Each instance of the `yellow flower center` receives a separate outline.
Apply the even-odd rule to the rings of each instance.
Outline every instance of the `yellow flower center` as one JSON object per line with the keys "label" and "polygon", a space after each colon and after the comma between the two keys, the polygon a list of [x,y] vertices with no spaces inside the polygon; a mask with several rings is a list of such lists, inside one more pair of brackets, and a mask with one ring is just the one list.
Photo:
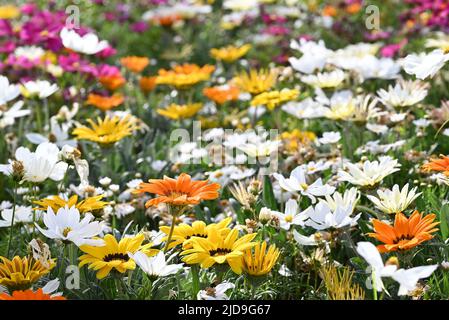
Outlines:
{"label": "yellow flower center", "polygon": [[291,215],[286,215],[285,217],[285,221],[291,223],[293,220],[293,216]]}
{"label": "yellow flower center", "polygon": [[300,187],[305,191],[308,189],[308,185],[304,183],[302,183],[301,185],[300,183]]}
{"label": "yellow flower center", "polygon": [[66,237],[67,237],[68,233],[73,230],[71,229],[73,228],[67,227],[63,230],[63,236]]}

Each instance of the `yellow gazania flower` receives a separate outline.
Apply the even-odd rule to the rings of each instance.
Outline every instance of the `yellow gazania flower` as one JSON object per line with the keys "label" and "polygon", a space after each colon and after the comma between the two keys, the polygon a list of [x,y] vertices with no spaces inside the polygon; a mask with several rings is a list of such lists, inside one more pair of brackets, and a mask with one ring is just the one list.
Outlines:
{"label": "yellow gazania flower", "polygon": [[0,19],[14,19],[20,16],[20,12],[19,8],[13,5],[2,5],[4,6],[0,6]]}
{"label": "yellow gazania flower", "polygon": [[261,276],[265,275],[270,272],[276,263],[279,257],[280,253],[279,249],[277,249],[275,245],[271,245],[266,251],[267,244],[264,240],[263,242],[258,242],[254,247],[254,251],[251,249],[247,249],[244,254],[243,259],[243,266],[245,273],[254,276]]}
{"label": "yellow gazania flower", "polygon": [[157,113],[161,115],[171,119],[176,120],[184,119],[192,117],[203,107],[202,103],[195,103],[191,104],[183,105],[171,104],[164,109],[157,109]]}
{"label": "yellow gazania flower", "polygon": [[[209,230],[214,227],[217,227],[220,233],[225,236],[231,231],[227,227],[232,219],[230,218],[226,218],[216,224],[211,224],[207,225],[202,221],[197,221],[193,222],[191,226],[187,224],[182,223],[174,227],[172,239],[168,247],[170,249],[180,244],[182,244],[183,249],[187,249],[193,247],[190,243],[194,237],[207,238],[209,234]],[[161,226],[159,230],[168,235],[170,231],[170,226]],[[168,237],[164,237],[161,241],[166,241]]]}
{"label": "yellow gazania flower", "polygon": [[302,145],[305,146],[310,145],[310,143],[316,140],[316,136],[314,132],[308,131],[300,131],[299,129],[295,129],[290,132],[283,132],[280,137],[287,152],[292,153],[298,152],[298,148]]}
{"label": "yellow gazania flower", "polygon": [[133,131],[137,128],[134,120],[129,116],[122,118],[116,116],[112,118],[107,115],[104,119],[98,118],[96,123],[91,119],[87,120],[91,127],[81,126],[77,128],[73,131],[73,135],[75,135],[78,140],[87,140],[92,141],[98,143],[102,145],[108,145],[113,144],[119,141],[127,136],[131,135]]}
{"label": "yellow gazania flower", "polygon": [[144,235],[140,234],[133,237],[124,237],[118,242],[113,235],[108,234],[102,239],[105,241],[105,245],[100,247],[85,245],[79,247],[85,254],[79,258],[80,262],[78,267],[89,264],[88,268],[97,271],[96,275],[97,279],[104,279],[112,270],[116,270],[117,272],[124,273],[128,270],[134,270],[136,266],[135,262],[128,256],[128,252],[133,254],[138,251],[141,251],[150,256],[156,255],[159,250],[151,249],[152,243],[141,246],[144,239]]}
{"label": "yellow gazania flower", "polygon": [[49,273],[49,272],[55,265],[54,259],[50,259],[48,268],[41,264],[41,262],[33,258],[25,257],[23,258],[16,256],[11,260],[4,257],[0,257],[2,261],[0,264],[0,285],[6,286],[10,291],[19,290],[25,290],[30,288],[32,284],[38,281],[43,276]]}
{"label": "yellow gazania flower", "polygon": [[190,87],[200,82],[209,80],[211,74],[215,69],[215,67],[210,65],[206,65],[202,67],[194,64],[184,64],[175,66],[170,70],[161,69],[158,71],[158,75],[156,79],[156,84],[161,84],[170,85],[174,86],[179,89],[185,89]]}
{"label": "yellow gazania flower", "polygon": [[272,110],[280,105],[285,102],[293,100],[297,98],[300,92],[296,89],[287,89],[285,88],[280,91],[271,91],[262,93],[253,98],[251,102],[251,106],[265,105],[270,110]]}
{"label": "yellow gazania flower", "polygon": [[229,46],[221,48],[214,48],[210,50],[210,54],[214,59],[218,60],[222,60],[228,63],[234,62],[242,57],[251,49],[251,45],[250,44],[246,44],[242,46],[241,47]]}
{"label": "yellow gazania flower", "polygon": [[103,208],[109,203],[101,200],[104,196],[104,195],[89,197],[79,202],[78,201],[78,195],[74,195],[67,200],[64,199],[57,195],[50,198],[46,198],[38,201],[33,202],[41,207],[36,208],[36,210],[47,210],[48,207],[51,207],[55,213],[61,208],[63,208],[66,206],[70,207],[74,206],[78,209],[80,213],[92,212]]}
{"label": "yellow gazania flower", "polygon": [[251,93],[252,95],[256,95],[269,90],[274,86],[277,80],[277,73],[273,71],[262,70],[256,71],[258,70],[251,69],[249,73],[243,72],[233,79],[233,83],[237,86],[243,91]]}
{"label": "yellow gazania flower", "polygon": [[241,274],[243,266],[242,256],[244,255],[244,251],[257,244],[254,242],[250,242],[256,237],[256,233],[246,235],[242,237],[238,238],[238,230],[234,229],[229,232],[227,236],[223,236],[220,232],[217,227],[212,227],[209,231],[208,238],[199,238],[201,237],[192,238],[191,242],[192,248],[183,251],[180,255],[185,255],[183,261],[188,264],[200,264],[202,268],[208,268],[216,264],[222,264],[227,263],[236,274]]}

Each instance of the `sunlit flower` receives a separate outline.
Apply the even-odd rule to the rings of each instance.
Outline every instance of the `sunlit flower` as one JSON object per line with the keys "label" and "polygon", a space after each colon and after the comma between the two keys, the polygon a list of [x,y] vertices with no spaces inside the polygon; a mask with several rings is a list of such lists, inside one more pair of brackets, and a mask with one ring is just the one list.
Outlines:
{"label": "sunlit flower", "polygon": [[310,131],[300,131],[299,129],[295,129],[290,132],[283,132],[280,137],[282,140],[284,148],[290,153],[297,153],[300,148],[309,146],[312,142],[316,140],[316,136],[314,132]]}
{"label": "sunlit flower", "polygon": [[[17,101],[11,108],[7,109],[6,106],[2,107],[1,106],[1,101],[0,104],[0,128],[5,128],[5,127],[14,125],[15,121],[16,118],[20,118],[28,115],[32,112],[30,111],[32,110],[26,109],[21,110],[24,105],[24,101]],[[0,96],[0,100],[2,99]]]}
{"label": "sunlit flower", "polygon": [[28,224],[33,222],[33,211],[31,207],[27,206],[16,206],[15,211],[11,208],[5,208],[1,210],[1,214],[0,227],[10,227],[13,219],[13,211],[14,211],[14,225],[19,224]]}
{"label": "sunlit flower", "polygon": [[78,195],[74,195],[67,199],[56,195],[51,197],[42,199],[42,200],[34,201],[34,203],[40,206],[35,210],[41,210],[45,211],[48,207],[52,208],[54,212],[58,212],[59,209],[68,206],[69,208],[74,206],[78,209],[80,213],[94,212],[102,209],[109,203],[101,200],[104,196],[103,195],[88,197],[83,200],[78,202]]}
{"label": "sunlit flower", "polygon": [[406,107],[414,105],[423,100],[427,96],[428,92],[426,85],[418,81],[399,81],[394,87],[390,85],[388,88],[388,91],[384,89],[380,89],[377,93],[382,103],[387,106],[394,107]]}
{"label": "sunlit flower", "polygon": [[360,193],[357,189],[357,188],[354,187],[349,189],[345,190],[343,194],[339,192],[335,192],[331,195],[327,195],[325,196],[325,200],[321,199],[319,200],[325,202],[332,210],[336,210],[338,206],[339,207],[348,207],[348,206],[352,207],[352,211],[354,211],[356,205],[360,198]]}
{"label": "sunlit flower", "polygon": [[120,105],[124,102],[124,98],[122,94],[115,94],[111,96],[106,96],[90,93],[86,102],[88,104],[94,106],[99,109],[103,111],[106,111],[119,106]]}
{"label": "sunlit flower", "polygon": [[145,238],[142,233],[135,236],[125,236],[118,242],[114,236],[109,234],[104,237],[104,246],[95,246],[83,245],[80,248],[85,254],[80,257],[79,267],[88,264],[90,269],[97,271],[96,275],[97,279],[104,279],[112,270],[123,274],[124,273],[129,270],[134,270],[136,266],[135,262],[129,255],[129,253],[133,254],[140,251],[150,256],[157,254],[158,250],[151,249],[152,244],[141,245]]}
{"label": "sunlit flower", "polygon": [[256,95],[260,94],[269,90],[275,85],[278,77],[277,73],[271,70],[258,70],[250,69],[249,73],[243,72],[238,75],[234,78],[233,83],[243,91]]}
{"label": "sunlit flower", "polygon": [[434,158],[430,159],[430,161],[422,166],[422,169],[427,172],[434,171],[443,172],[445,176],[449,176],[449,156],[440,155],[440,159]]}
{"label": "sunlit flower", "polygon": [[95,34],[89,33],[85,34],[84,36],[80,36],[76,31],[68,29],[64,27],[59,34],[62,40],[63,46],[74,51],[89,55],[95,54],[102,51],[108,47],[108,42],[104,40],[100,42],[98,38]]}
{"label": "sunlit flower", "polygon": [[252,276],[262,276],[268,274],[272,269],[276,263],[279,257],[280,253],[279,249],[277,249],[275,245],[270,245],[267,251],[267,244],[264,240],[263,242],[259,242],[252,248],[246,250],[243,256],[243,268],[245,273]]}
{"label": "sunlit flower", "polygon": [[149,276],[154,278],[161,277],[165,277],[176,273],[183,268],[183,264],[167,264],[164,253],[160,250],[155,257],[149,257],[144,252],[138,251],[134,253],[128,253],[129,257],[134,260],[137,265]]}
{"label": "sunlit flower", "polygon": [[157,113],[161,115],[171,119],[176,120],[184,119],[193,117],[203,106],[203,104],[201,103],[194,103],[190,104],[184,105],[171,104],[164,109],[157,109]]}
{"label": "sunlit flower", "polygon": [[226,86],[223,86],[211,87],[203,89],[203,94],[208,98],[218,104],[224,104],[225,102],[238,100],[240,94],[240,90],[237,87],[224,85]]}
{"label": "sunlit flower", "polygon": [[155,76],[151,76],[153,77],[141,77],[139,81],[139,85],[142,91],[146,93],[152,91],[156,86],[157,77]]}
{"label": "sunlit flower", "polygon": [[208,180],[202,181],[192,181],[190,175],[183,173],[176,179],[170,178],[166,176],[162,179],[150,179],[148,183],[141,183],[139,187],[136,191],[138,193],[153,193],[159,196],[146,202],[146,207],[155,206],[161,203],[165,203],[178,206],[183,205],[197,204],[202,200],[211,200],[215,199],[219,196],[218,191],[221,185],[214,183],[209,184]]}
{"label": "sunlit flower", "polygon": [[40,278],[49,273],[51,269],[55,266],[54,260],[49,259],[49,267],[43,266],[40,261],[38,261],[32,258],[15,256],[12,260],[10,260],[4,257],[0,257],[2,261],[0,264],[0,285],[6,286],[10,291],[17,290],[24,290],[30,288],[33,283],[37,282]]}
{"label": "sunlit flower", "polygon": [[251,44],[248,44],[238,47],[233,46],[229,46],[217,49],[218,48],[214,48],[210,50],[210,53],[213,58],[217,60],[222,60],[228,63],[234,62],[242,57],[251,49]]}
{"label": "sunlit flower", "polygon": [[136,128],[136,122],[129,116],[121,118],[117,116],[113,117],[107,116],[104,119],[98,118],[96,124],[93,120],[89,119],[86,121],[90,124],[91,128],[84,126],[79,126],[73,130],[72,134],[75,135],[78,140],[88,140],[107,146],[115,143],[132,134],[132,133]]}
{"label": "sunlit flower", "polygon": [[320,201],[315,207],[311,206],[303,212],[308,215],[309,219],[305,223],[306,226],[310,226],[316,230],[324,230],[332,228],[337,229],[346,227],[355,226],[357,222],[361,215],[360,213],[354,217],[351,216],[353,211],[353,205],[351,204],[345,206],[338,206],[334,209],[331,209],[329,205],[325,202]]}
{"label": "sunlit flower", "polygon": [[299,95],[299,91],[295,89],[287,89],[285,88],[279,91],[270,91],[259,94],[252,99],[251,104],[253,106],[257,106],[262,105],[267,106],[270,111],[274,109],[283,103],[296,99]]}
{"label": "sunlit flower", "polygon": [[148,65],[150,61],[147,57],[129,56],[120,59],[120,63],[126,68],[132,72],[137,73],[139,73],[143,71]]}
{"label": "sunlit flower", "polygon": [[30,98],[35,96],[41,99],[47,98],[57,91],[59,88],[56,84],[52,84],[48,81],[44,80],[39,80],[35,81],[29,81],[24,83],[20,88],[22,95],[27,98]]}
{"label": "sunlit flower", "polygon": [[423,80],[429,77],[433,77],[445,64],[449,59],[449,54],[446,54],[442,49],[437,49],[427,54],[423,53],[418,55],[414,54],[411,54],[406,57],[403,62],[403,67],[406,73],[414,75],[419,79]]}
{"label": "sunlit flower", "polygon": [[300,212],[298,202],[290,198],[285,205],[285,212],[283,213],[275,211],[271,211],[271,215],[276,217],[279,221],[279,224],[281,228],[288,231],[292,225],[296,225],[303,226],[305,225],[305,221],[309,217],[304,212]]}
{"label": "sunlit flower", "polygon": [[174,66],[171,70],[159,69],[158,74],[156,81],[157,84],[163,84],[175,86],[177,88],[182,89],[190,87],[198,83],[209,80],[211,74],[215,69],[215,67],[210,65],[206,65],[202,67],[194,64],[185,64]]}
{"label": "sunlit flower", "polygon": [[[174,227],[171,241],[168,247],[170,249],[176,246],[181,244],[184,249],[191,247],[190,243],[190,239],[194,237],[198,237],[207,238],[209,234],[209,230],[214,227],[218,228],[219,231],[225,235],[231,230],[228,227],[228,226],[232,219],[230,218],[226,218],[219,222],[206,225],[206,223],[202,221],[195,221],[190,225],[182,223]],[[158,229],[166,235],[161,241],[167,241],[167,237],[170,231],[170,227],[166,226],[162,226]]]}
{"label": "sunlit flower", "polygon": [[387,176],[391,174],[400,170],[401,164],[399,164],[397,160],[387,156],[383,156],[378,159],[380,160],[370,161],[368,160],[359,165],[357,164],[347,163],[346,166],[348,172],[343,170],[339,170],[338,175],[340,181],[346,181],[352,184],[361,186],[370,187],[376,186],[379,183]]}
{"label": "sunlit flower", "polygon": [[392,226],[382,221],[375,219],[372,221],[374,229],[374,233],[368,233],[368,236],[375,238],[384,244],[376,246],[381,253],[401,250],[408,250],[413,248],[424,242],[433,238],[432,234],[439,230],[436,227],[440,222],[435,222],[436,214],[430,214],[425,216],[417,211],[416,211],[408,218],[402,213],[397,213],[395,217],[394,225]]}
{"label": "sunlit flower", "polygon": [[251,241],[256,237],[256,233],[246,235],[239,238],[237,229],[233,229],[227,236],[223,236],[216,227],[210,229],[209,236],[208,238],[193,238],[191,242],[193,248],[182,251],[180,255],[184,255],[183,261],[188,264],[200,264],[202,268],[209,268],[216,264],[228,264],[233,271],[238,274],[242,274],[243,262],[242,258],[246,250],[257,244]]}
{"label": "sunlit flower", "polygon": [[229,282],[223,282],[214,287],[209,287],[204,290],[200,290],[198,293],[197,298],[200,300],[229,300],[229,298],[226,294],[226,290],[227,291],[236,287],[235,286],[234,284]]}
{"label": "sunlit flower", "polygon": [[341,70],[338,69],[331,72],[319,73],[316,75],[309,75],[301,77],[301,81],[314,87],[325,88],[335,88],[342,84],[346,77],[345,73]]}
{"label": "sunlit flower", "polygon": [[10,83],[8,78],[4,76],[0,76],[0,105],[3,105],[12,100],[18,97],[20,93],[20,86],[18,85],[10,84]]}
{"label": "sunlit flower", "polygon": [[421,193],[416,193],[417,187],[414,188],[409,191],[409,186],[407,183],[400,191],[399,185],[395,184],[392,190],[387,189],[383,190],[379,189],[377,192],[379,198],[369,195],[366,196],[370,201],[374,203],[376,207],[385,213],[398,213],[404,211],[415,199],[421,195]]}
{"label": "sunlit flower", "polygon": [[42,288],[40,288],[35,291],[31,289],[25,290],[17,290],[13,291],[11,295],[9,295],[6,293],[1,293],[0,296],[0,300],[66,300],[66,298],[62,296],[55,296],[48,294],[44,293]]}

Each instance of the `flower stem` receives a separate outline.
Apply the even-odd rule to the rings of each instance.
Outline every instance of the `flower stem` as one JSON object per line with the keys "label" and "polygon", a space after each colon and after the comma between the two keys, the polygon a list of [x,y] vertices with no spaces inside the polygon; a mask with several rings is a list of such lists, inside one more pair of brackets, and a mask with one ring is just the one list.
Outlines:
{"label": "flower stem", "polygon": [[191,266],[192,282],[192,299],[196,299],[197,293],[198,295],[200,285],[199,276],[199,266],[196,264]]}
{"label": "flower stem", "polygon": [[168,211],[172,216],[172,222],[169,234],[167,240],[164,250],[164,252],[165,254],[168,250],[168,248],[172,238],[175,225],[176,221],[176,213],[174,213],[170,205],[168,205]]}
{"label": "flower stem", "polygon": [[12,239],[13,233],[13,229],[15,216],[16,206],[16,197],[17,193],[16,182],[14,182],[13,191],[13,208],[11,221],[9,237],[7,249],[7,255],[5,256],[9,257],[11,246]]}

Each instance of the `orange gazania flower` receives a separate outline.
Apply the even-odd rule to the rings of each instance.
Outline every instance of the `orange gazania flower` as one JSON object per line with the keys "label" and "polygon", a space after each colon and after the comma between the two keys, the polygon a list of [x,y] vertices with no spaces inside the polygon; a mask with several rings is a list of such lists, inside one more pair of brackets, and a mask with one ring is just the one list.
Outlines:
{"label": "orange gazania flower", "polygon": [[110,90],[115,90],[121,87],[125,82],[126,81],[124,77],[119,74],[118,75],[104,76],[100,77],[99,80],[102,85],[106,88]]}
{"label": "orange gazania flower", "polygon": [[205,65],[201,67],[195,64],[187,64],[173,66],[172,70],[168,70],[162,69],[158,70],[158,76],[156,82],[158,84],[172,85],[178,88],[184,88],[192,86],[200,82],[204,81],[209,80],[211,74],[215,69],[215,67],[211,65]]}
{"label": "orange gazania flower", "polygon": [[181,16],[176,14],[171,14],[173,15],[168,15],[164,16],[156,17],[152,20],[154,23],[162,26],[169,27],[173,25],[176,22],[183,20]]}
{"label": "orange gazania flower", "polygon": [[6,293],[4,293],[0,294],[0,300],[66,300],[66,298],[62,296],[52,296],[48,294],[45,294],[41,288],[40,288],[36,291],[34,291],[30,289],[22,291],[21,290],[17,291],[18,290],[14,291],[13,292],[11,296]]}
{"label": "orange gazania flower", "polygon": [[325,16],[335,17],[337,14],[338,13],[336,7],[335,7],[331,5],[327,5],[327,6],[323,8],[322,15]]}
{"label": "orange gazania flower", "polygon": [[131,56],[127,56],[120,59],[120,63],[126,68],[132,72],[137,73],[139,73],[148,66],[150,60],[146,57]]}
{"label": "orange gazania flower", "polygon": [[400,250],[408,250],[417,246],[423,242],[427,241],[433,238],[432,232],[433,233],[439,230],[435,228],[440,222],[434,222],[436,216],[433,214],[426,215],[425,217],[417,211],[414,211],[412,215],[408,218],[402,213],[397,213],[395,218],[394,227],[386,223],[376,219],[373,219],[374,233],[368,233],[368,236],[375,238],[385,244],[377,246],[378,250],[382,253]]}
{"label": "orange gazania flower", "polygon": [[212,200],[218,198],[219,194],[218,192],[220,185],[216,183],[209,184],[208,180],[202,181],[192,181],[191,176],[183,172],[177,179],[174,179],[166,176],[162,179],[150,179],[148,183],[141,183],[139,187],[136,191],[136,193],[144,193],[146,192],[158,195],[159,196],[146,202],[145,207],[156,206],[161,203],[164,203],[179,206],[197,204],[202,200]]}
{"label": "orange gazania flower", "polygon": [[441,171],[447,176],[449,176],[449,156],[440,155],[440,159],[435,158],[431,159],[429,163],[424,164],[422,167],[423,170],[427,172],[434,171]]}
{"label": "orange gazania flower", "polygon": [[88,95],[87,104],[92,105],[101,110],[106,111],[116,107],[123,103],[124,99],[123,95],[119,94],[115,94],[111,96],[104,96],[96,94],[90,94]]}
{"label": "orange gazania flower", "polygon": [[228,101],[234,101],[238,99],[240,92],[240,91],[237,87],[231,86],[219,86],[217,87],[212,87],[206,88],[203,90],[203,94],[208,98],[218,104],[222,104]]}
{"label": "orange gazania flower", "polygon": [[361,9],[361,4],[359,3],[352,3],[346,7],[345,11],[350,14],[354,14],[358,13]]}
{"label": "orange gazania flower", "polygon": [[149,77],[141,77],[139,81],[139,83],[141,90],[147,93],[148,92],[152,91],[156,86],[156,81],[157,77],[153,76]]}

